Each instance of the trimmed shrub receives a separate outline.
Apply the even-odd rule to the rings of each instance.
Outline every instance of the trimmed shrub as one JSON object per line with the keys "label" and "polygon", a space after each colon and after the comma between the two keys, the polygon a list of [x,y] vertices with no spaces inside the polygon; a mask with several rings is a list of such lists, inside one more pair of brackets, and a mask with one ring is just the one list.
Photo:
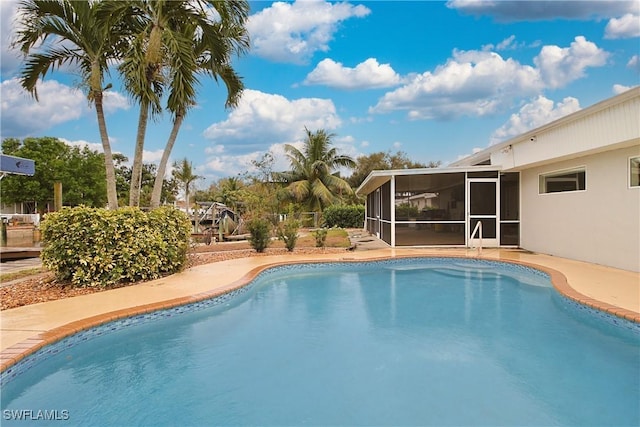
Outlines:
{"label": "trimmed shrub", "polygon": [[251,219],[247,224],[247,228],[250,234],[249,242],[252,248],[261,254],[267,248],[270,242],[271,224],[267,219],[259,218]]}
{"label": "trimmed shrub", "polygon": [[49,213],[41,225],[41,229],[44,246],[41,256],[44,265],[55,273],[59,280],[69,281],[76,287],[109,287],[121,282],[131,282],[157,278],[164,274],[180,271],[186,263],[186,256],[189,245],[191,223],[185,214],[170,207],[163,207],[147,213],[143,212],[137,208],[123,208],[116,210],[110,210],[80,206],[75,208],[65,208],[58,212]]}
{"label": "trimmed shrub", "polygon": [[277,229],[277,237],[284,242],[285,246],[289,252],[292,252],[295,248],[298,237],[298,230],[300,227],[300,222],[296,220],[289,216],[289,218],[279,225]]}
{"label": "trimmed shrub", "polygon": [[315,239],[315,246],[320,248],[324,248],[326,244],[326,240],[328,232],[329,231],[325,228],[320,228],[322,229],[317,229],[311,232],[314,237]]}
{"label": "trimmed shrub", "polygon": [[364,225],[364,220],[365,208],[361,205],[333,205],[328,207],[323,211],[324,225],[326,227],[353,228],[362,228]]}

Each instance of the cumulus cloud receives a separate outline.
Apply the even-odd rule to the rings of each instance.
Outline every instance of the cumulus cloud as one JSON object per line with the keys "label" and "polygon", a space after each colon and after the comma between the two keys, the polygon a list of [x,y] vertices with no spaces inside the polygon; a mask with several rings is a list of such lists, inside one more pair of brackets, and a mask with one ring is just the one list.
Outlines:
{"label": "cumulus cloud", "polygon": [[61,123],[77,119],[88,112],[88,105],[85,95],[80,91],[53,80],[45,81],[37,85],[39,101],[38,102],[25,92],[20,85],[18,79],[12,79],[1,82],[1,92],[2,96],[1,107],[3,136],[9,136],[22,137],[35,134]]}
{"label": "cumulus cloud", "polygon": [[609,21],[605,29],[605,38],[610,39],[629,38],[640,37],[640,15],[629,13],[619,18],[614,18]]}
{"label": "cumulus cloud", "polygon": [[18,68],[20,62],[21,54],[9,48],[16,30],[17,14],[17,10],[18,2],[14,1],[2,1],[0,4],[0,71],[3,76],[8,76],[13,74]]}
{"label": "cumulus cloud", "polygon": [[627,91],[635,87],[636,86],[627,86],[618,84],[614,84],[613,87],[613,93],[616,95]]}
{"label": "cumulus cloud", "polygon": [[[204,173],[208,178],[217,179],[230,176],[235,176],[247,172],[256,172],[256,169],[252,162],[259,160],[263,155],[265,151],[258,150],[242,154],[233,154],[227,153],[223,150],[217,149],[214,155],[208,156],[204,165]],[[279,143],[268,146],[268,150],[274,158],[273,171],[279,171],[287,170],[290,166],[286,158],[284,150],[284,143]]]}
{"label": "cumulus cloud", "polygon": [[104,94],[103,104],[104,110],[106,114],[110,114],[115,112],[118,110],[128,110],[131,106],[127,97],[118,92],[110,91],[105,91]]}
{"label": "cumulus cloud", "polygon": [[[92,111],[84,94],[78,89],[62,84],[55,80],[40,81],[37,86],[38,97],[39,101],[37,101],[21,88],[18,78],[2,81],[0,92],[2,96],[1,109],[3,135],[9,136],[22,137],[35,134],[62,123],[79,119]],[[129,104],[126,98],[117,92],[105,92],[105,112],[110,113],[120,109],[129,109]]]}
{"label": "cumulus cloud", "polygon": [[584,20],[619,17],[626,13],[637,10],[637,3],[633,1],[610,1],[605,0],[591,1],[499,1],[474,0],[448,0],[447,7],[458,10],[462,13],[477,16],[491,16],[497,21],[502,22],[551,20],[559,18],[577,20]]}
{"label": "cumulus cloud", "polygon": [[91,142],[84,140],[76,140],[72,141],[64,138],[57,138],[66,144],[73,147],[78,147],[82,149],[87,146],[90,150],[101,153],[103,152],[103,148],[101,143],[97,143]]}
{"label": "cumulus cloud", "polygon": [[627,64],[627,67],[640,73],[640,56],[638,55],[633,55],[630,59]]}
{"label": "cumulus cloud", "polygon": [[229,115],[227,120],[213,124],[204,131],[204,137],[211,140],[216,144],[221,144],[244,152],[284,141],[293,141],[304,135],[304,126],[311,130],[322,129],[330,131],[340,126],[341,121],[331,100],[316,98],[305,98],[290,100],[280,95],[264,93],[256,90],[245,90],[238,105]]}
{"label": "cumulus cloud", "polygon": [[381,88],[394,86],[400,83],[400,77],[389,64],[379,64],[375,58],[369,58],[354,68],[346,67],[341,63],[336,62],[330,59],[325,59],[320,62],[313,71],[309,73],[303,84],[312,85],[323,85],[336,88],[345,89],[358,89]]}
{"label": "cumulus cloud", "polygon": [[[584,77],[588,68],[605,65],[609,54],[594,43],[587,40],[582,36],[577,36],[569,47],[543,46],[534,60],[535,67],[520,63],[512,58],[504,58],[498,53],[485,50],[477,51],[454,51],[451,58],[443,65],[439,66],[433,71],[429,71],[413,76],[409,82],[398,88],[385,94],[374,107],[369,108],[369,113],[388,113],[394,111],[406,111],[409,119],[434,119],[445,120],[465,116],[479,117],[497,113],[508,108],[521,99],[534,96],[546,89],[561,88],[578,79]],[[507,38],[501,45],[509,46],[515,39]]]}
{"label": "cumulus cloud", "polygon": [[416,76],[407,84],[384,95],[374,107],[370,109],[370,113],[383,113],[399,110],[408,111],[409,117],[415,119],[448,119],[462,115],[481,116],[494,113],[517,98],[534,95],[543,87],[538,71],[531,66],[523,65],[512,59],[504,59],[498,53],[479,51],[454,51],[453,56],[446,64],[436,68],[434,72],[426,72]]}
{"label": "cumulus cloud", "polygon": [[516,136],[565,116],[581,109],[578,100],[572,97],[566,97],[562,101],[555,104],[553,101],[543,96],[538,96],[537,98],[521,107],[518,113],[512,114],[507,122],[495,131],[493,133],[490,138],[490,144],[492,145],[512,137]]}
{"label": "cumulus cloud", "polygon": [[253,47],[252,52],[271,61],[306,64],[316,51],[329,51],[329,44],[342,21],[355,17],[363,17],[369,14],[370,10],[363,5],[354,6],[347,3],[339,3],[297,0],[293,3],[277,2],[250,17],[247,25],[251,38]]}
{"label": "cumulus cloud", "polygon": [[609,54],[594,43],[586,40],[583,36],[577,36],[569,47],[563,48],[552,45],[544,46],[539,54],[534,60],[547,87],[554,88],[562,87],[575,80],[584,76],[586,68],[601,66],[605,64]]}
{"label": "cumulus cloud", "polygon": [[153,151],[147,150],[143,150],[143,162],[148,163],[159,163],[162,157],[164,150],[165,149],[158,149]]}
{"label": "cumulus cloud", "polygon": [[[265,152],[269,152],[273,156],[274,162],[272,166],[272,171],[284,171],[290,169],[290,164],[285,151],[285,145],[289,144],[301,150],[304,146],[304,139],[307,134],[300,134],[298,138],[267,145],[260,149],[245,153],[234,154],[226,152],[225,147],[215,146],[205,150],[208,155],[204,168],[206,176],[211,179],[218,179],[224,177],[237,175],[247,172],[251,173],[257,171],[252,162],[261,159]],[[354,159],[363,154],[356,147],[354,137],[349,136],[337,137],[333,140],[333,145],[341,154],[350,156]],[[348,174],[346,169],[340,171],[343,175]]]}

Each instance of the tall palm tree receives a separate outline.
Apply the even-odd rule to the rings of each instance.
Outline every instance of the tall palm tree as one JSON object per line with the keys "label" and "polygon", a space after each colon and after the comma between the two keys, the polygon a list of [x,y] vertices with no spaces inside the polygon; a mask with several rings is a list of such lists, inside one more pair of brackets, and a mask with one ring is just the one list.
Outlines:
{"label": "tall palm tree", "polygon": [[[195,87],[198,82],[196,71],[202,70],[223,78],[226,83],[237,84],[240,80],[228,66],[231,48],[248,48],[248,40],[244,24],[248,16],[248,3],[244,0],[129,0],[110,3],[108,9],[117,16],[127,16],[127,21],[135,35],[120,67],[127,91],[139,102],[140,110],[133,162],[131,187],[129,204],[134,206],[139,204],[140,189],[139,182],[147,123],[150,118],[161,114],[161,101],[164,90],[169,86],[168,108],[174,116],[174,125],[168,141],[169,154],[187,110],[195,104]],[[158,174],[163,179],[168,156]],[[231,104],[235,106],[238,94],[231,94]]]}
{"label": "tall palm tree", "polygon": [[98,2],[63,0],[23,0],[19,3],[20,19],[19,29],[13,45],[19,48],[26,57],[20,76],[21,86],[37,99],[37,82],[51,70],[64,65],[73,65],[77,68],[81,77],[81,84],[87,91],[87,98],[95,107],[103,150],[107,184],[107,196],[109,209],[118,208],[115,173],[112,153],[108,136],[103,106],[104,92],[104,77],[108,72],[108,65],[111,60],[118,59],[127,40],[126,33],[113,15],[108,19],[98,19],[98,12],[102,4]]}
{"label": "tall palm tree", "polygon": [[305,127],[306,137],[305,144],[302,151],[289,144],[285,145],[285,151],[291,166],[291,170],[287,172],[282,172],[276,175],[287,184],[287,188],[291,195],[296,201],[304,203],[310,210],[318,212],[323,210],[327,206],[338,201],[341,194],[351,194],[353,190],[348,183],[339,176],[336,170],[339,167],[353,168],[357,165],[351,157],[338,154],[337,149],[331,146],[333,135],[321,129],[313,133]]}
{"label": "tall palm tree", "polygon": [[202,176],[196,175],[194,172],[192,164],[186,157],[180,161],[174,163],[174,169],[172,173],[174,177],[180,184],[182,188],[185,192],[185,201],[186,205],[187,213],[189,213],[189,197],[191,190],[191,185],[197,180],[202,178]]}
{"label": "tall palm tree", "polygon": [[190,32],[193,43],[192,50],[196,57],[196,69],[189,68],[190,63],[170,61],[171,79],[167,108],[173,114],[173,126],[165,147],[158,169],[151,199],[151,208],[159,207],[162,186],[167,164],[178,134],[179,130],[188,111],[195,103],[195,91],[194,87],[197,82],[196,73],[204,73],[212,77],[217,81],[219,77],[227,87],[226,109],[236,107],[244,87],[240,77],[230,65],[232,54],[240,55],[249,48],[249,39],[245,24],[248,14],[248,3],[244,1],[213,2],[215,9],[223,19],[208,27],[208,31],[196,31],[196,27],[192,25],[186,28],[184,32]]}

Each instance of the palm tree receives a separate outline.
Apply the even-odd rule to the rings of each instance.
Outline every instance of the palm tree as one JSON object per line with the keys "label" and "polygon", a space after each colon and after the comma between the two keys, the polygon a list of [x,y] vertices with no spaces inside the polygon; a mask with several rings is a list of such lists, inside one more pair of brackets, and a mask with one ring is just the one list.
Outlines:
{"label": "palm tree", "polygon": [[191,190],[191,185],[197,180],[204,177],[194,174],[192,163],[187,160],[189,159],[185,158],[180,161],[174,163],[174,169],[172,173],[175,179],[178,180],[182,187],[185,192],[185,201],[186,205],[187,213],[189,213],[189,197]]}
{"label": "palm tree", "polygon": [[218,183],[219,187],[219,191],[217,195],[216,200],[236,211],[238,210],[238,204],[242,197],[242,192],[245,186],[244,182],[238,177],[229,177],[221,179]]}
{"label": "palm tree", "polygon": [[[140,103],[140,109],[133,164],[129,205],[135,206],[139,204],[140,190],[139,179],[142,168],[142,156],[148,119],[162,113],[161,102],[163,93],[169,86],[168,109],[173,113],[174,125],[167,144],[167,157],[159,171],[159,192],[170,153],[187,110],[195,104],[195,88],[198,82],[196,72],[201,70],[220,77],[233,88],[228,104],[235,105],[242,87],[240,80],[228,65],[232,49],[242,50],[248,48],[248,39],[244,24],[248,16],[248,3],[244,0],[221,1],[217,0],[130,0],[118,2],[109,2],[108,10],[118,16],[127,16],[127,23],[135,35],[120,67],[127,91]],[[159,195],[155,195],[154,205],[159,204]]]}
{"label": "palm tree", "polygon": [[18,47],[25,56],[25,63],[20,75],[21,86],[38,100],[36,83],[51,70],[67,64],[76,66],[79,71],[82,86],[86,88],[88,101],[95,106],[101,140],[104,153],[104,162],[106,173],[108,207],[115,210],[118,206],[115,173],[112,153],[108,136],[103,106],[104,91],[111,86],[103,87],[105,74],[108,74],[108,65],[111,60],[118,59],[124,45],[127,41],[124,29],[120,27],[114,15],[107,19],[98,19],[98,13],[102,5],[98,2],[84,2],[68,0],[22,0],[19,5],[20,17],[19,30],[13,45]]}
{"label": "palm tree", "polygon": [[310,210],[318,212],[323,210],[327,206],[338,201],[341,194],[351,194],[353,191],[348,183],[340,177],[336,171],[338,167],[354,168],[356,164],[354,160],[348,156],[338,154],[337,149],[331,147],[333,135],[323,130],[312,132],[305,128],[306,136],[305,145],[302,152],[290,144],[285,145],[285,151],[291,166],[291,171],[280,173],[276,175],[287,184],[287,188],[291,195],[296,201],[304,203]]}
{"label": "palm tree", "polygon": [[226,84],[227,92],[226,108],[236,107],[244,87],[240,78],[230,64],[232,54],[240,55],[249,48],[249,39],[244,25],[248,16],[248,3],[241,1],[235,2],[214,2],[214,6],[223,20],[208,27],[209,32],[195,31],[196,27],[186,28],[191,32],[192,50],[196,57],[196,69],[189,68],[190,63],[171,61],[170,66],[172,71],[170,89],[167,108],[173,115],[173,126],[165,147],[158,169],[151,199],[151,208],[159,207],[162,186],[167,164],[181,126],[189,108],[195,105],[195,94],[196,72],[203,72],[213,77],[217,81],[219,77]]}

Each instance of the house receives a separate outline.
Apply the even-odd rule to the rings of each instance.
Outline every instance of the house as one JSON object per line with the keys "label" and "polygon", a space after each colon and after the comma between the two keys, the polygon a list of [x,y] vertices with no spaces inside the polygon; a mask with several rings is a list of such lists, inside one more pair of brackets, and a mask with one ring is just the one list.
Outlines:
{"label": "house", "polygon": [[[512,247],[634,271],[640,271],[640,88],[635,88],[486,149],[443,168],[372,171],[356,192],[366,197],[365,228],[393,247],[412,246],[476,246],[481,227],[483,246]],[[414,217],[408,217],[397,211],[397,198],[408,200],[422,194],[429,194],[430,207],[421,211]]]}

